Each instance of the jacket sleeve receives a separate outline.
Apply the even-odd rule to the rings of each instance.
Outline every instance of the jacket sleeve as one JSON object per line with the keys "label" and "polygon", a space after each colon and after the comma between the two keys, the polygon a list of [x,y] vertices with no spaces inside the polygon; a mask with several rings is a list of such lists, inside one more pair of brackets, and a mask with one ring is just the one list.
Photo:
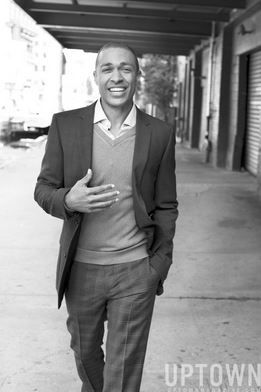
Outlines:
{"label": "jacket sleeve", "polygon": [[155,223],[155,233],[154,254],[152,257],[152,263],[158,271],[163,281],[166,277],[170,266],[172,262],[173,243],[173,239],[175,232],[176,222],[178,215],[178,206],[176,190],[175,159],[175,132],[171,130],[167,146],[162,157],[162,158],[157,176],[155,187],[155,208],[153,216],[153,219]]}
{"label": "jacket sleeve", "polygon": [[54,115],[52,121],[48,134],[48,137],[44,156],[42,161],[41,170],[36,183],[34,194],[34,198],[43,210],[49,214],[55,217],[67,220],[68,219],[76,214],[67,210],[64,201],[65,195],[71,189],[67,187],[64,187],[64,175],[63,154],[63,150],[59,130],[58,123],[56,115]]}

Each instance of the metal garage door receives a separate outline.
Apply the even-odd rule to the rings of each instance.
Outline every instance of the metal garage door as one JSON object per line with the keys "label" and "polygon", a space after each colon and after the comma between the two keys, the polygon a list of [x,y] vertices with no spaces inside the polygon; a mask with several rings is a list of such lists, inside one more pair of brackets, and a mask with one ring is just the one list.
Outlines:
{"label": "metal garage door", "polygon": [[247,113],[247,124],[246,135],[245,158],[245,167],[251,174],[257,175],[258,167],[258,152],[260,143],[261,133],[261,51],[249,55],[249,60],[248,88]]}

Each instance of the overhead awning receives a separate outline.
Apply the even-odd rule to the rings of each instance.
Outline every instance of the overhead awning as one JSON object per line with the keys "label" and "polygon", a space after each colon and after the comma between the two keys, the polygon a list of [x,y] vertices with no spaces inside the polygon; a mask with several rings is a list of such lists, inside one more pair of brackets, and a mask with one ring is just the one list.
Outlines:
{"label": "overhead awning", "polygon": [[191,49],[211,35],[212,22],[228,22],[231,9],[246,8],[246,0],[125,0],[15,0],[34,20],[58,40],[64,47],[96,52],[104,44],[110,41],[121,41],[133,47],[139,55],[145,53],[153,53],[177,55],[188,55]]}

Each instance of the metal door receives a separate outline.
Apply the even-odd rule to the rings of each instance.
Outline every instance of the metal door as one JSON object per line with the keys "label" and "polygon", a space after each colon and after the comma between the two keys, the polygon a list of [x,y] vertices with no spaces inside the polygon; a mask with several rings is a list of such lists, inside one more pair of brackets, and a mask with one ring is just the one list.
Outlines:
{"label": "metal door", "polygon": [[260,142],[261,134],[261,51],[259,51],[254,53],[249,56],[248,81],[247,108],[247,119],[245,153],[245,167],[251,174],[257,175],[258,169],[258,159]]}

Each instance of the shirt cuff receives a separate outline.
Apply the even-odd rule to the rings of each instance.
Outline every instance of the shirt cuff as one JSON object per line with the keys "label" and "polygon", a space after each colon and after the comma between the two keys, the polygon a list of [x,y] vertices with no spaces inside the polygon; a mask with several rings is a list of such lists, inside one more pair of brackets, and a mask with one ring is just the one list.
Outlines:
{"label": "shirt cuff", "polygon": [[65,201],[65,196],[64,198],[64,208],[68,216],[73,216],[76,211],[68,207]]}

